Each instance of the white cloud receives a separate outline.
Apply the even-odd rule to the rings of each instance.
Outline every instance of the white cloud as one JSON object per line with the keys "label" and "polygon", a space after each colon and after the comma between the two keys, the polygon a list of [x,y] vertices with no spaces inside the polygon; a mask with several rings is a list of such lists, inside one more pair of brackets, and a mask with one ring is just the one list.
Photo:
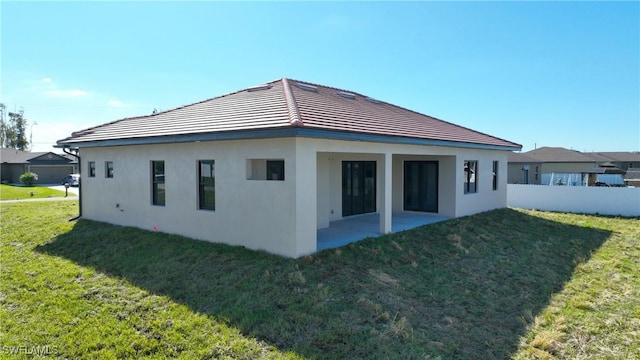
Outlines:
{"label": "white cloud", "polygon": [[84,96],[89,95],[89,92],[84,90],[78,89],[61,89],[57,84],[51,77],[44,77],[40,82],[36,82],[30,87],[34,90],[37,91],[43,95],[48,97],[63,98],[75,98]]}

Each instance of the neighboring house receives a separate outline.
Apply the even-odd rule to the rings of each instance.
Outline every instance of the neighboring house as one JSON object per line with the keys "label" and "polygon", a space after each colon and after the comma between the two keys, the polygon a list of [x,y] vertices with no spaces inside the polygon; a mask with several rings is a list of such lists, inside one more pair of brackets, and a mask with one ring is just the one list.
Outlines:
{"label": "neighboring house", "polygon": [[508,183],[513,184],[540,184],[540,170],[541,162],[522,153],[508,153]]}
{"label": "neighboring house", "polygon": [[0,175],[2,183],[19,183],[19,178],[24,172],[29,171],[38,174],[37,184],[47,184],[60,183],[61,179],[71,173],[77,172],[77,161],[65,154],[56,154],[52,152],[27,152],[14,149],[2,148],[0,154]]}
{"label": "neighboring house", "polygon": [[291,258],[317,252],[317,230],[329,227],[331,222],[361,214],[378,213],[380,220],[380,233],[392,232],[393,213],[410,212],[455,217],[506,207],[507,154],[522,147],[515,143],[472,130],[356,93],[289,79],[281,79],[272,82],[163,112],[120,120],[73,133],[70,137],[58,141],[58,146],[78,151],[82,165],[81,216],[89,219],[183,235],[193,238],[263,250]]}
{"label": "neighboring house", "polygon": [[[631,168],[640,168],[640,153],[636,152],[581,152],[560,147],[542,147],[523,153],[514,153],[509,155],[509,183],[523,183],[523,169],[529,164],[529,183],[548,185],[559,181],[565,184],[580,185],[584,180],[584,174],[602,165],[612,165],[624,170]],[[600,175],[607,182],[617,179],[622,181],[620,176]],[[534,165],[539,180],[531,179],[531,170]]]}
{"label": "neighboring house", "polygon": [[626,185],[629,186],[640,187],[640,167],[636,168],[638,169],[629,169],[624,176],[624,180]]}
{"label": "neighboring house", "polygon": [[589,157],[595,160],[599,163],[606,163],[608,162],[614,165],[614,166],[623,170],[628,170],[633,168],[640,169],[640,152],[586,152],[582,153]]}

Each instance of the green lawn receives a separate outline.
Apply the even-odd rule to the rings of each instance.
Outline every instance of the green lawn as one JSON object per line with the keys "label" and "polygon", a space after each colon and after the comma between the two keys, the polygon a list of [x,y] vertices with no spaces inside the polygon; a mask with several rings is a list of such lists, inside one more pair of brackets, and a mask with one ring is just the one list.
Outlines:
{"label": "green lawn", "polygon": [[[17,186],[2,184],[0,184],[0,200],[8,200],[23,199],[38,198],[61,197],[65,197],[65,192],[53,189],[47,187],[35,186],[30,187],[24,186]],[[69,192],[68,196],[77,196],[70,192]]]}
{"label": "green lawn", "polygon": [[67,221],[78,212],[75,202],[3,203],[0,263],[0,351],[3,356],[11,352],[44,351],[61,358],[195,358],[414,359],[440,359],[570,358],[615,359],[640,358],[640,220],[504,209],[453,220],[358,243],[295,260],[259,252],[85,220]]}

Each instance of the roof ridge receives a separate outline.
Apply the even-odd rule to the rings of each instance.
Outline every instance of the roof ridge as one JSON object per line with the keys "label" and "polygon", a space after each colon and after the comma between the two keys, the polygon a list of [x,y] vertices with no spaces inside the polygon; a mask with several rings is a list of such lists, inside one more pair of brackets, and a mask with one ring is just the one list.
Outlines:
{"label": "roof ridge", "polygon": [[[360,96],[364,98],[374,99],[361,93],[356,92],[351,90],[334,87],[306,81],[304,81],[288,78],[287,80],[293,81],[293,82],[306,84],[318,87],[322,87],[328,89],[349,93]],[[385,102],[378,99],[375,99],[376,101]]]}
{"label": "roof ridge", "polygon": [[287,78],[282,78],[283,88],[286,103],[289,115],[290,124],[297,127],[302,127],[305,125],[301,119],[298,107],[294,96]]}

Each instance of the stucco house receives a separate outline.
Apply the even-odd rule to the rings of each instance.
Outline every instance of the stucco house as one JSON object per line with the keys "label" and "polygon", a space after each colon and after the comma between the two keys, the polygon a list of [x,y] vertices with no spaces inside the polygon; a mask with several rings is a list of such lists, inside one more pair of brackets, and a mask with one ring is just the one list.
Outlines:
{"label": "stucco house", "polygon": [[124,119],[79,131],[58,142],[57,146],[79,155],[82,175],[81,208],[83,218],[183,235],[187,237],[263,250],[289,257],[298,257],[319,250],[318,233],[340,220],[375,213],[379,234],[392,232],[395,214],[409,213],[424,216],[459,217],[506,206],[507,154],[522,147],[518,144],[431,117],[354,92],[284,78],[167,111]]}
{"label": "stucco house", "polygon": [[523,153],[508,153],[508,184],[535,184],[539,185],[541,181],[541,174],[540,174],[542,162]]}
{"label": "stucco house", "polygon": [[[632,169],[640,168],[640,152],[584,152],[558,147],[542,147],[523,153],[509,153],[508,183],[512,183],[548,185],[560,180],[566,183],[570,182],[577,186],[584,182],[583,175],[600,166],[614,166],[625,171]],[[617,179],[607,175],[602,180],[607,182]],[[623,177],[618,177],[621,185]]]}
{"label": "stucco house", "polygon": [[77,171],[77,165],[76,159],[65,154],[58,154],[51,152],[28,152],[15,149],[0,148],[0,178],[3,183],[19,183],[19,178],[24,172],[28,171],[38,174],[37,184],[47,184],[60,183],[61,179],[68,175]]}

